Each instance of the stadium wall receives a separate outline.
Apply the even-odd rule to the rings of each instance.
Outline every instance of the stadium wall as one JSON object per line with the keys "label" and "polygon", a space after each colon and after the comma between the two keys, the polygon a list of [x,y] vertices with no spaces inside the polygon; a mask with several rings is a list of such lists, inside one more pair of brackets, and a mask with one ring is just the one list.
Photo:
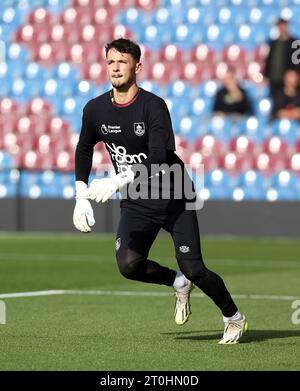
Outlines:
{"label": "stadium wall", "polygon": [[[210,201],[205,203],[204,208],[198,212],[201,235],[245,235],[288,236],[295,237],[300,235],[299,221],[300,209],[300,202],[252,202]],[[0,204],[0,231],[53,232],[77,232],[72,223],[74,201],[57,199],[1,199]],[[94,232],[115,232],[119,217],[119,201],[111,200],[107,204],[94,206],[94,210],[96,221]]]}

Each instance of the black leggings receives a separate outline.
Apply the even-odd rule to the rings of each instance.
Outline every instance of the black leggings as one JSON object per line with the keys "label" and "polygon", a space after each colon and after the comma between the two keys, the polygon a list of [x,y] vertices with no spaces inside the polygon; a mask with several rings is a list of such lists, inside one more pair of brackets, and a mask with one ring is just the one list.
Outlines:
{"label": "black leggings", "polygon": [[172,286],[176,275],[176,271],[163,266],[156,262],[148,259],[148,253],[160,229],[163,228],[171,234],[174,243],[177,261],[179,268],[183,274],[213,300],[220,309],[223,315],[229,317],[233,315],[238,310],[221,277],[215,273],[206,268],[201,254],[200,237],[196,212],[192,211],[180,210],[170,215],[166,214],[155,215],[142,213],[136,210],[128,208],[122,208],[120,221],[117,236],[116,256],[119,269],[122,275],[126,278],[143,282]]}

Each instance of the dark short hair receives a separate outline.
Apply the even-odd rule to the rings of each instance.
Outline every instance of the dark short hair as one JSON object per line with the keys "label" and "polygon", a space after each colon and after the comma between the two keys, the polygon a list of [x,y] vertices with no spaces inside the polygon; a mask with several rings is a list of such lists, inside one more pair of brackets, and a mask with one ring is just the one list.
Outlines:
{"label": "dark short hair", "polygon": [[106,56],[107,58],[108,51],[113,48],[115,49],[121,53],[127,53],[131,54],[134,59],[138,62],[140,61],[141,54],[141,50],[139,46],[139,45],[132,41],[124,38],[120,38],[112,41],[105,46]]}
{"label": "dark short hair", "polygon": [[276,25],[282,24],[286,24],[287,25],[288,24],[288,20],[281,17],[281,18],[278,19],[276,23]]}

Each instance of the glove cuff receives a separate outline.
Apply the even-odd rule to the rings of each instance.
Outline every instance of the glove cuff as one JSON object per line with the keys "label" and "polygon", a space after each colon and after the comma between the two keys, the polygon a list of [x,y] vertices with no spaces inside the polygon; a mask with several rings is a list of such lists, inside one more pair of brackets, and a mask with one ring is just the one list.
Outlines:
{"label": "glove cuff", "polygon": [[75,196],[76,200],[83,199],[88,199],[88,197],[87,193],[88,187],[86,183],[82,181],[75,181],[75,186],[76,194]]}

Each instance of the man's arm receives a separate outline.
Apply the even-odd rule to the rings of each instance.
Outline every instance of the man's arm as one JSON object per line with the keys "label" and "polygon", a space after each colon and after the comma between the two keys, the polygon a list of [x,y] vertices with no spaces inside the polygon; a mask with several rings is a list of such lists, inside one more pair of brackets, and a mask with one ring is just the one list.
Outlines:
{"label": "man's arm", "polygon": [[75,154],[75,178],[76,202],[73,214],[73,223],[77,229],[83,232],[91,232],[91,227],[95,222],[92,208],[88,198],[88,187],[87,189],[88,180],[92,165],[93,151],[94,145],[100,140],[93,128],[88,122],[87,118],[87,114],[84,109],[82,119],[82,124],[81,131]]}
{"label": "man's arm", "polygon": [[92,167],[93,151],[94,147],[100,140],[100,136],[97,135],[92,126],[88,121],[88,116],[84,109],[82,119],[82,124],[81,131],[75,154],[75,173],[76,181],[82,181],[87,184],[90,173]]}
{"label": "man's arm", "polygon": [[[148,121],[147,121],[149,129],[148,154],[147,158],[140,163],[146,167],[149,176],[154,174],[152,165],[158,165],[166,162],[168,151],[175,151],[175,143],[171,120],[168,108],[166,104],[163,100],[158,98],[159,99],[152,99],[148,105]],[[133,172],[135,172],[135,164],[132,167]]]}

